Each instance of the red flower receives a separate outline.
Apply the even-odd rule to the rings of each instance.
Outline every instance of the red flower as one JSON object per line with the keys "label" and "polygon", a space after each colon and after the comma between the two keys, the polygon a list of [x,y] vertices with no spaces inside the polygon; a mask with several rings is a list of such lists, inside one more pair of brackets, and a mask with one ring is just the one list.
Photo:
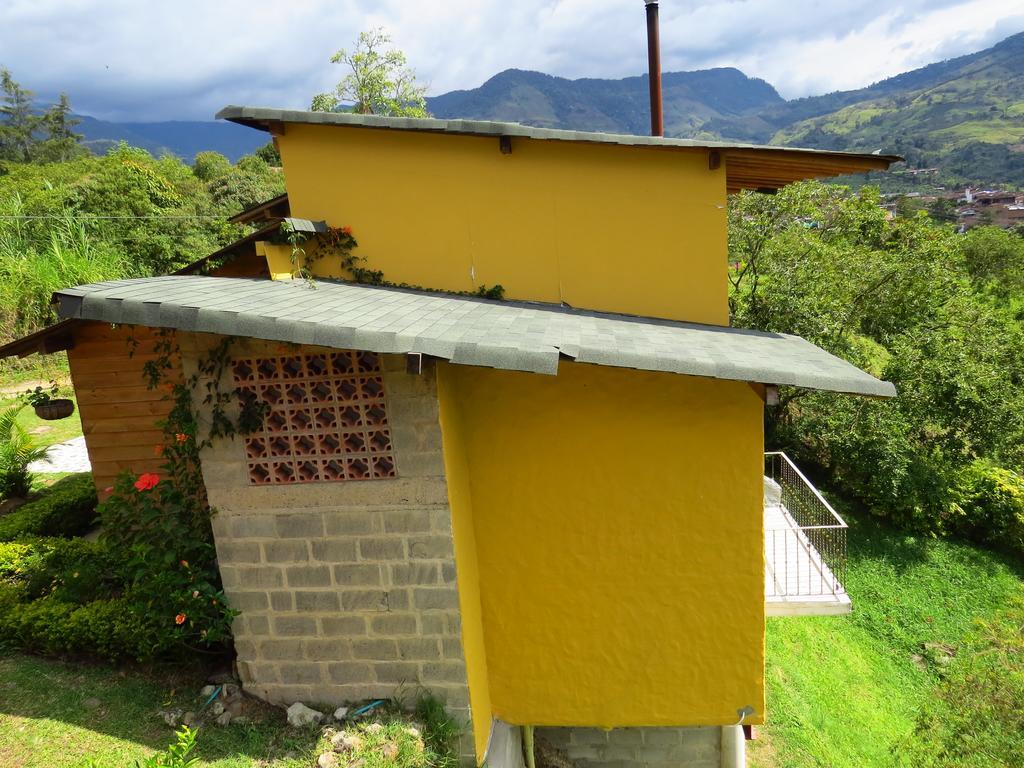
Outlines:
{"label": "red flower", "polygon": [[182,625],[186,620],[186,614],[180,613],[175,616],[175,621],[176,625]]}
{"label": "red flower", "polygon": [[108,486],[102,490],[105,493],[110,493],[114,490],[112,486]]}
{"label": "red flower", "polygon": [[183,433],[177,433],[175,436],[176,441],[179,443],[185,443],[188,439],[188,435]]}
{"label": "red flower", "polygon": [[164,451],[164,447],[161,443],[154,446],[154,455],[158,457],[162,456]]}
{"label": "red flower", "polygon": [[352,230],[351,226],[345,226],[341,227],[341,231],[344,235],[348,236],[352,236]]}
{"label": "red flower", "polygon": [[143,473],[134,484],[135,488],[140,491],[145,491],[150,490],[156,486],[159,483],[160,479],[158,475],[153,473]]}

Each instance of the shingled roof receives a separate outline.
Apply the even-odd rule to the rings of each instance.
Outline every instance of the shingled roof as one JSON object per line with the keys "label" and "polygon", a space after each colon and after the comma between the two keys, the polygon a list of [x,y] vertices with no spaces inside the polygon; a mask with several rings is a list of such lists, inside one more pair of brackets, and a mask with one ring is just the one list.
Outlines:
{"label": "shingled roof", "polygon": [[715,152],[724,163],[728,190],[734,192],[743,189],[767,190],[778,189],[797,180],[826,177],[877,170],[885,170],[893,163],[903,159],[899,156],[752,144],[722,141],[671,138],[582,131],[538,128],[517,123],[462,119],[413,118],[347,113],[319,112],[238,106],[231,105],[220,110],[215,117],[251,127],[273,132],[290,123],[330,126],[337,128],[386,130],[454,135],[488,136],[506,140],[548,141],[616,145],[633,148],[693,152]]}
{"label": "shingled roof", "polygon": [[302,280],[274,281],[262,279],[191,276],[167,276],[87,284],[55,293],[61,317],[169,328],[383,353],[420,353],[461,364],[556,375],[560,358],[601,365],[886,397],[895,395],[895,388],[798,337],[789,335],[578,310],[547,304],[493,301],[465,296],[318,280],[314,287]]}

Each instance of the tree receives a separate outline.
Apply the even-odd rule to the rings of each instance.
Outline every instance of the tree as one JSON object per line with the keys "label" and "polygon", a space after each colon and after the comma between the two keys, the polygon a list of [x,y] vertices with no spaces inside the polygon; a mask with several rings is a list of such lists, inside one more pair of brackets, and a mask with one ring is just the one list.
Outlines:
{"label": "tree", "polygon": [[932,219],[941,223],[952,223],[956,221],[956,206],[955,201],[949,198],[937,198],[927,206],[928,212]]}
{"label": "tree", "polygon": [[788,186],[773,196],[743,193],[732,199],[729,210],[729,250],[730,308],[734,325],[798,335],[895,384],[900,395],[892,400],[864,400],[836,394],[783,388],[779,405],[770,408],[765,442],[792,452],[872,510],[904,525],[941,533],[980,531],[978,519],[966,519],[961,499],[966,468],[980,459],[1021,475],[1024,467],[1024,328],[1014,308],[1022,297],[1019,279],[1024,257],[1017,235],[983,227],[967,236],[956,235],[950,226],[938,226],[923,212],[887,220],[877,190],[866,187],[853,194],[840,187],[805,182]]}
{"label": "tree", "polygon": [[273,142],[271,141],[257,149],[254,154],[261,159],[270,167],[280,168],[282,164],[279,152]]}
{"label": "tree", "polygon": [[74,132],[74,128],[82,121],[72,115],[70,102],[66,93],[61,93],[57,103],[52,106],[42,115],[41,124],[46,133],[46,138],[39,144],[37,154],[39,159],[49,162],[63,162],[81,154],[84,150],[79,143],[83,135]]}
{"label": "tree", "polygon": [[332,92],[317,94],[312,100],[311,109],[315,111],[338,111],[348,104],[355,113],[412,117],[428,117],[425,98],[426,87],[418,84],[414,72],[408,67],[405,53],[396,49],[383,50],[392,40],[382,28],[360,33],[354,51],[342,49],[329,59],[332,63],[347,65],[351,71],[337,84]]}
{"label": "tree", "polygon": [[34,135],[41,122],[41,117],[35,114],[32,105],[33,92],[21,87],[13,78],[9,70],[0,67],[0,145],[0,158],[20,162],[30,162],[33,158],[33,150],[36,140]]}
{"label": "tree", "polygon": [[17,84],[8,69],[0,68],[0,159],[23,163],[34,162],[64,162],[80,155],[85,151],[80,145],[81,135],[73,131],[81,121],[72,115],[70,101],[66,93],[61,93],[57,103],[41,113],[33,105],[33,93]]}

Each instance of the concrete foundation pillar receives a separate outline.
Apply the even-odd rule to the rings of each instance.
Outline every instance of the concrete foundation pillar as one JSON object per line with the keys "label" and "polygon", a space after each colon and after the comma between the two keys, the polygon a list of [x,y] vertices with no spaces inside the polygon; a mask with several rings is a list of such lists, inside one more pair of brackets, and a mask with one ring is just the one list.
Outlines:
{"label": "concrete foundation pillar", "polygon": [[745,768],[746,764],[745,753],[745,737],[742,725],[721,726],[721,768]]}

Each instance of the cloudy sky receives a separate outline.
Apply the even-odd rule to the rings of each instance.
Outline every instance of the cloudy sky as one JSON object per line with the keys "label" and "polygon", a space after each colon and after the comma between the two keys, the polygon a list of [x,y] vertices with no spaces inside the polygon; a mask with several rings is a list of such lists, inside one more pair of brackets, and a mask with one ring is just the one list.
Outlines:
{"label": "cloudy sky", "polygon": [[[300,108],[345,74],[327,59],[337,48],[347,46],[363,29],[385,26],[433,94],[477,86],[497,72],[513,66],[568,77],[625,77],[646,71],[644,12],[639,0],[235,0],[2,0],[0,7],[0,65],[9,68],[19,82],[47,98],[65,89],[78,111],[102,118],[124,120],[207,119],[227,103]],[[663,63],[666,71],[731,65],[771,83],[787,98],[853,88],[939,60],[979,50],[1024,29],[1024,0],[661,0]]]}

